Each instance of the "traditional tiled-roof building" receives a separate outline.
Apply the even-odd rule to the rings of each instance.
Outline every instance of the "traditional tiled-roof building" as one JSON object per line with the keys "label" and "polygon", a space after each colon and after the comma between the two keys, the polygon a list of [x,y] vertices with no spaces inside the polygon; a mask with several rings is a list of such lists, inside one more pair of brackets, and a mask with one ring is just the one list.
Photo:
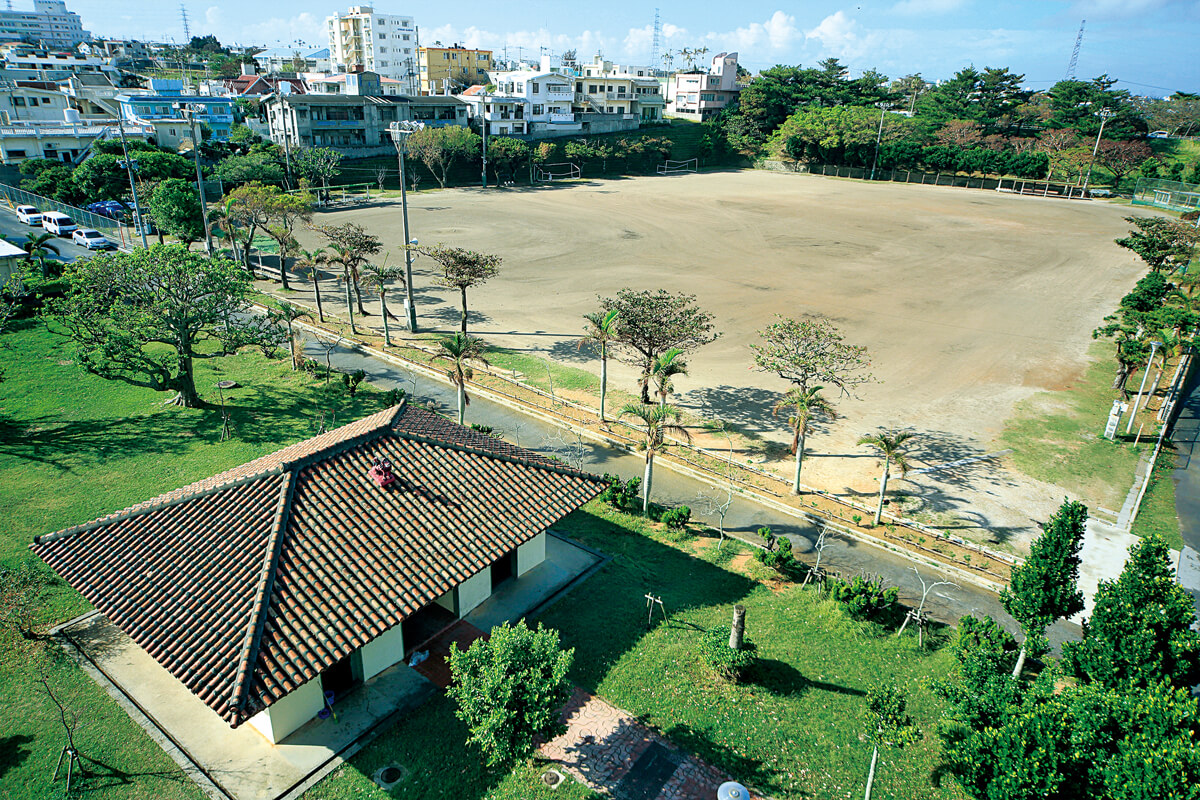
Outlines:
{"label": "traditional tiled-roof building", "polygon": [[406,405],[400,405],[100,519],[35,539],[31,549],[231,727],[248,722],[276,743],[315,715],[326,705],[326,695],[370,678],[406,657],[433,624],[465,615],[487,598],[500,580],[529,571],[545,558],[545,530],[600,492],[600,479]]}

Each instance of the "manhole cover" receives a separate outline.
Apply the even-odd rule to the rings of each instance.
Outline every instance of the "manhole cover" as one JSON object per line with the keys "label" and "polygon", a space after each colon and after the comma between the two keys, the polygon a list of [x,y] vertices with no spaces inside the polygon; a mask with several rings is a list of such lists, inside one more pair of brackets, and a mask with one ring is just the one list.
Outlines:
{"label": "manhole cover", "polygon": [[556,769],[551,768],[541,775],[541,779],[550,789],[556,789],[565,780],[565,776]]}
{"label": "manhole cover", "polygon": [[408,775],[408,771],[403,767],[397,764],[391,764],[381,768],[374,774],[373,778],[374,782],[382,788],[388,790],[405,780]]}

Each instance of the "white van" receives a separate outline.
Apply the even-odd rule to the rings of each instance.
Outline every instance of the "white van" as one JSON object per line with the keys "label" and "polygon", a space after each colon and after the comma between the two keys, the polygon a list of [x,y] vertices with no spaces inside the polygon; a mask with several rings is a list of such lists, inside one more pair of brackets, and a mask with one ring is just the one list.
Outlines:
{"label": "white van", "polygon": [[51,211],[43,213],[42,226],[45,230],[58,236],[66,236],[72,233],[77,227],[73,220],[65,214]]}

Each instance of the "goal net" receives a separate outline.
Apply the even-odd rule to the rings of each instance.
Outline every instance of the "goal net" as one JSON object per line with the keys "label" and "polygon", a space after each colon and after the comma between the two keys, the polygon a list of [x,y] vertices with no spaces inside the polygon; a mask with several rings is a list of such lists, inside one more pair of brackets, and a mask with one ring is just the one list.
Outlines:
{"label": "goal net", "polygon": [[668,160],[661,164],[657,168],[658,174],[663,175],[682,174],[680,173],[696,172],[698,167],[698,158],[683,160]]}
{"label": "goal net", "polygon": [[549,182],[559,180],[566,180],[581,177],[581,169],[579,165],[569,162],[535,165],[535,181],[540,182]]}

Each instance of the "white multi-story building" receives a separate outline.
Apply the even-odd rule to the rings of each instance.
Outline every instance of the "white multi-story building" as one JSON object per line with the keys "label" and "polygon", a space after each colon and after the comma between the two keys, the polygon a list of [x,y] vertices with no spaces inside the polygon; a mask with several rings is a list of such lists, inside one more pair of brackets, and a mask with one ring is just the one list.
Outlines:
{"label": "white multi-story building", "polygon": [[376,14],[371,6],[351,6],[348,12],[326,18],[331,68],[338,72],[372,72],[401,82],[404,94],[414,95],[418,94],[417,67],[418,34],[413,18],[408,16]]}
{"label": "white multi-story building", "polygon": [[661,122],[665,101],[661,93],[661,87],[651,68],[618,65],[597,55],[591,63],[584,65],[575,79],[574,110],[582,114],[596,113],[615,115],[641,122]]}
{"label": "white multi-story building", "polygon": [[10,10],[0,11],[0,39],[26,41],[48,47],[59,47],[72,48],[91,39],[91,33],[83,29],[79,15],[67,10],[65,2],[61,0],[34,0],[34,8],[32,12]]}
{"label": "white multi-story building", "polygon": [[737,100],[740,90],[737,82],[738,56],[737,52],[715,54],[707,71],[699,72],[682,72],[674,74],[668,82],[668,98],[667,115],[700,121],[708,120],[725,107]]}
{"label": "white multi-story building", "polygon": [[495,88],[489,92],[482,86],[472,86],[458,97],[469,104],[472,119],[480,125],[486,121],[490,135],[528,135],[536,138],[557,136],[580,132],[582,127],[572,110],[574,96],[573,75],[549,68],[547,63],[546,69],[498,72],[489,73],[488,78]]}

